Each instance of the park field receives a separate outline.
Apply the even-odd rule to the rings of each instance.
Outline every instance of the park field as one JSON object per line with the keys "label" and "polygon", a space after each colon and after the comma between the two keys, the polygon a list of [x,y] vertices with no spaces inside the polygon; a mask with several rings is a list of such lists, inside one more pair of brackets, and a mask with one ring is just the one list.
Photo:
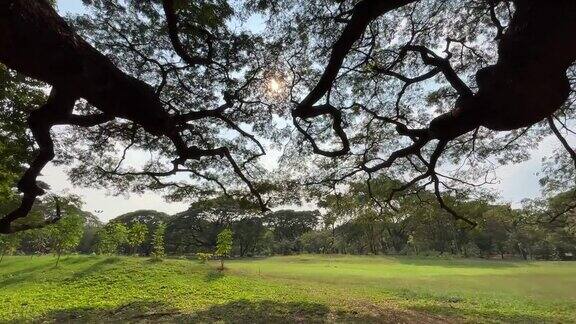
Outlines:
{"label": "park field", "polygon": [[175,259],[153,262],[145,258],[87,256],[65,256],[56,268],[54,257],[6,257],[0,265],[0,322],[48,322],[61,323],[122,322],[155,323],[169,322],[272,323],[298,322],[417,323],[497,323],[501,322],[540,323],[576,323],[576,262],[523,262],[401,257],[302,255],[228,261],[224,272],[216,271],[217,263],[201,264],[196,261]]}

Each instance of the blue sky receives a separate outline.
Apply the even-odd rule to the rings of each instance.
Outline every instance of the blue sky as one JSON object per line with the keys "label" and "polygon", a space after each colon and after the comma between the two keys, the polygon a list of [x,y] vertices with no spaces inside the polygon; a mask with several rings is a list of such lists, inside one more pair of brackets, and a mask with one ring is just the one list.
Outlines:
{"label": "blue sky", "polygon": [[57,2],[58,10],[62,13],[77,13],[82,12],[84,6],[83,5],[81,0],[58,0]]}
{"label": "blue sky", "polygon": [[[174,213],[185,210],[187,205],[183,203],[165,203],[159,194],[147,193],[143,195],[134,195],[114,197],[109,195],[105,190],[101,190],[85,188],[75,188],[67,181],[63,168],[49,166],[44,174],[43,180],[50,184],[55,192],[80,194],[86,203],[85,207],[86,211],[103,211],[97,214],[102,220],[108,220],[122,213],[140,209],[153,209],[170,213]],[[552,153],[558,146],[554,138],[548,138],[541,142],[539,148],[532,153],[532,157],[529,161],[519,164],[502,167],[496,171],[500,183],[491,187],[502,195],[502,202],[508,202],[518,205],[523,198],[534,198],[540,195],[539,176],[535,175],[541,170],[542,158]],[[57,0],[58,8],[61,14],[79,13],[83,11],[82,0]]]}

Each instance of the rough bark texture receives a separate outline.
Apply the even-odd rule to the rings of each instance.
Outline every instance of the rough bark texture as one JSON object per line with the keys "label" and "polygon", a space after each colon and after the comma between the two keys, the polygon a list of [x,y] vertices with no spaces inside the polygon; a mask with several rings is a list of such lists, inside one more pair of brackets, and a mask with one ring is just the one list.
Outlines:
{"label": "rough bark texture", "polygon": [[[498,32],[498,60],[496,64],[478,71],[476,76],[478,88],[475,92],[459,76],[451,65],[450,59],[452,55],[447,49],[445,58],[424,46],[412,43],[401,46],[397,59],[387,66],[375,69],[377,73],[398,78],[406,84],[401,93],[405,90],[407,85],[429,79],[439,73],[443,74],[446,80],[458,95],[453,109],[431,120],[427,128],[413,130],[403,123],[397,106],[397,116],[382,116],[360,104],[355,104],[379,121],[394,125],[399,136],[407,136],[412,140],[412,144],[394,151],[386,158],[379,157],[371,161],[364,161],[357,168],[333,181],[341,181],[364,171],[371,180],[371,174],[390,167],[398,160],[412,156],[422,160],[426,167],[425,171],[415,168],[419,175],[404,185],[394,190],[388,201],[390,208],[395,209],[390,202],[396,192],[403,191],[428,178],[434,186],[434,191],[440,206],[455,217],[473,225],[474,223],[459,215],[444,202],[439,175],[435,170],[438,161],[450,141],[473,130],[476,138],[477,129],[482,126],[495,131],[507,131],[530,126],[545,119],[559,110],[569,97],[570,85],[566,75],[568,69],[576,60],[576,0],[519,0],[511,1],[515,6],[514,16],[506,28],[498,21],[494,9],[502,0],[486,0]],[[350,153],[350,142],[343,128],[343,110],[321,101],[328,98],[346,58],[374,20],[390,11],[414,2],[407,0],[363,0],[356,4],[343,32],[333,46],[330,58],[321,78],[308,95],[292,112],[295,126],[311,145],[315,153],[330,157],[344,156]],[[331,116],[334,133],[341,141],[341,148],[334,150],[322,150],[309,132],[300,125],[298,119],[311,119],[323,115]],[[411,79],[394,72],[394,65],[405,59],[408,52],[420,54],[422,61],[433,68],[427,74]],[[422,149],[437,139],[436,147],[427,162],[422,155]]]}
{"label": "rough bark texture", "polygon": [[[460,95],[455,108],[449,113],[439,116],[430,123],[428,136],[433,139],[450,140],[481,126],[494,130],[511,130],[528,126],[543,120],[559,109],[569,96],[569,85],[565,70],[576,60],[576,1],[568,0],[543,1],[538,0],[517,0],[515,14],[505,33],[500,37],[498,49],[499,59],[496,64],[477,72],[478,91],[474,93],[459,79],[447,60],[436,57],[427,49],[419,46],[407,46],[404,50],[420,52],[426,64],[432,65],[441,70],[451,84]],[[320,80],[307,96],[293,112],[293,116],[306,119],[322,115],[331,115],[335,121],[334,129],[347,149],[347,137],[341,133],[338,123],[342,120],[339,113],[325,105],[313,106],[329,92],[344,61],[354,43],[361,38],[370,22],[387,12],[414,2],[406,0],[381,1],[377,0],[363,0],[356,5],[351,18],[338,41],[334,44],[330,59]],[[346,154],[348,150],[344,149],[337,152],[317,152],[328,156]]]}
{"label": "rough bark texture", "polygon": [[494,130],[511,130],[529,126],[542,120],[557,111],[568,98],[570,86],[565,72],[576,59],[576,1],[568,0],[545,1],[527,0],[518,0],[516,4],[516,12],[506,32],[500,40],[498,48],[499,59],[496,64],[477,72],[478,92],[470,98],[461,97],[458,105],[454,111],[433,121],[430,127],[436,138],[453,138],[481,126]]}
{"label": "rough bark texture", "polygon": [[[105,56],[76,34],[46,0],[0,0],[0,62],[24,75],[43,81],[53,86],[51,95],[46,105],[33,114],[28,122],[40,149],[37,156],[19,183],[17,188],[24,194],[20,208],[0,219],[0,233],[7,233],[26,229],[13,227],[13,222],[29,213],[37,197],[44,193],[36,184],[36,179],[42,169],[54,156],[50,128],[56,125],[76,125],[84,127],[94,126],[118,118],[129,119],[151,134],[168,138],[174,144],[174,171],[188,160],[206,157],[218,157],[226,159],[240,179],[245,182],[263,210],[267,210],[266,204],[251,182],[245,175],[226,147],[204,149],[194,146],[188,147],[178,130],[189,120],[213,117],[214,111],[199,111],[190,116],[171,116],[164,108],[157,94],[149,85],[121,71]],[[74,102],[82,97],[103,113],[83,116],[73,114]],[[166,13],[174,20],[175,14],[169,5]],[[169,26],[171,34],[177,34],[173,23]],[[209,60],[197,59],[197,64],[208,64]]]}
{"label": "rough bark texture", "polygon": [[0,61],[9,67],[29,76],[47,83],[77,98],[83,98],[103,112],[112,116],[129,119],[139,124],[155,136],[170,133],[169,117],[151,87],[145,83],[122,72],[107,58],[78,36],[74,32],[46,1],[14,0],[1,0],[0,5]]}
{"label": "rough bark texture", "polygon": [[[46,104],[31,115],[28,122],[39,147],[38,154],[18,184],[18,188],[23,194],[21,205],[15,210],[0,220],[0,233],[7,233],[25,229],[12,227],[14,221],[27,215],[30,211],[37,197],[45,193],[36,185],[36,179],[45,165],[54,158],[54,148],[50,133],[51,126],[62,124],[73,124],[87,127],[116,118],[126,118],[139,124],[151,134],[174,137],[175,131],[168,115],[150,86],[122,72],[107,58],[74,33],[74,32],[45,0],[1,0],[0,5],[0,61],[8,67],[28,76],[45,82],[53,86],[52,92]],[[82,97],[104,113],[100,115],[80,116],[72,114],[75,101]],[[58,218],[47,220],[53,222]]]}

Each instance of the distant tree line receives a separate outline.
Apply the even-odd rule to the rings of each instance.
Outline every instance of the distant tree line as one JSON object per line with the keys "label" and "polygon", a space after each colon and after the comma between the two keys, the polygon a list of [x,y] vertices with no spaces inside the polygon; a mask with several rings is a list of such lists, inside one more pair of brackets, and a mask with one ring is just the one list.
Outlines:
{"label": "distant tree line", "polygon": [[323,228],[306,234],[301,239],[305,251],[313,253],[324,251],[353,254],[400,254],[433,255],[451,254],[466,257],[516,257],[525,259],[560,260],[571,260],[576,254],[576,214],[571,210],[575,195],[574,191],[561,193],[546,199],[525,201],[521,208],[513,208],[509,205],[495,203],[494,198],[487,195],[474,197],[446,195],[442,198],[462,215],[477,224],[473,227],[455,218],[450,213],[431,202],[435,200],[434,193],[424,190],[407,193],[386,204],[387,197],[404,184],[385,178],[376,178],[369,188],[366,182],[352,184],[346,194],[335,194],[324,196],[319,204],[326,210],[323,214]]}
{"label": "distant tree line", "polygon": [[[317,211],[278,210],[264,215],[258,212],[248,203],[223,197],[193,203],[187,211],[171,216],[157,211],[143,210],[121,215],[104,224],[91,214],[81,211],[72,200],[65,203],[63,219],[53,225],[12,235],[0,235],[0,252],[2,256],[16,253],[32,255],[52,253],[57,256],[72,252],[90,254],[151,256],[158,260],[165,255],[186,256],[217,254],[218,235],[229,230],[232,234],[232,245],[228,254],[235,257],[245,257],[307,253],[424,255],[455,255],[466,257],[505,258],[556,260],[571,260],[576,254],[576,215],[570,211],[560,214],[565,205],[573,201],[573,192],[563,193],[546,200],[527,202],[522,208],[514,209],[507,205],[495,204],[489,197],[471,198],[449,196],[445,198],[463,214],[478,224],[474,228],[453,218],[449,213],[433,204],[426,204],[428,192],[402,196],[393,201],[393,207],[376,203],[378,199],[387,196],[391,189],[399,185],[394,181],[378,179],[369,191],[363,183],[353,184],[345,194],[324,195]],[[548,215],[556,215],[553,222],[546,220]],[[47,204],[43,208],[49,209],[54,207]]]}

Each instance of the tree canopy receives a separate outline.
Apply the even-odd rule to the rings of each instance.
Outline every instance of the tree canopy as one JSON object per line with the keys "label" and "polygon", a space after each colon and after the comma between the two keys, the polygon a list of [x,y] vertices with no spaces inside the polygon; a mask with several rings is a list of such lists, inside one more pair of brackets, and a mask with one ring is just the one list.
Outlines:
{"label": "tree canopy", "polygon": [[[29,162],[16,186],[22,195],[20,204],[0,219],[0,233],[16,232],[30,226],[14,224],[32,211],[35,201],[47,191],[36,180],[48,162],[70,165],[72,182],[122,191],[163,190],[170,199],[213,198],[222,192],[261,210],[303,198],[320,200],[349,189],[353,183],[365,182],[370,202],[382,211],[397,210],[405,196],[417,196],[428,189],[438,205],[453,217],[474,226],[477,222],[461,214],[453,197],[482,196],[481,186],[492,181],[491,172],[497,165],[519,162],[546,136],[556,136],[562,149],[544,165],[547,172],[541,181],[552,195],[574,188],[576,154],[566,137],[573,121],[576,3],[571,0],[544,1],[532,0],[312,0],[181,1],[171,0],[85,0],[89,13],[65,19],[58,14],[51,1],[8,0],[0,2],[0,62],[8,68],[0,71],[4,85],[1,113],[17,128],[23,150],[9,171],[15,174]],[[383,176],[400,181],[383,196],[373,193],[373,181]],[[262,156],[273,150],[283,153],[273,173],[262,162]],[[556,219],[575,206],[573,200],[566,200],[549,219]],[[51,87],[44,103],[34,79]],[[15,88],[5,80],[18,77],[28,87]],[[34,158],[30,158],[30,134],[35,140]],[[5,150],[5,134],[1,133],[0,151]],[[264,30],[256,30],[254,21],[260,21]]]}

